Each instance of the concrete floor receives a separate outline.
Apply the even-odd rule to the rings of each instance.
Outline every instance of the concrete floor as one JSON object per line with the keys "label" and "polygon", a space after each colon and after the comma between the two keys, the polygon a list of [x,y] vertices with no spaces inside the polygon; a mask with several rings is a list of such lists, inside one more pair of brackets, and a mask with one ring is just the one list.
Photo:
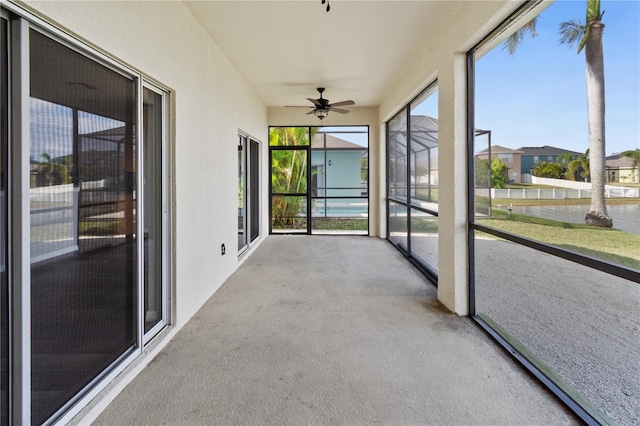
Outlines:
{"label": "concrete floor", "polygon": [[470,320],[448,313],[436,299],[436,290],[388,242],[374,238],[351,236],[270,236],[259,247],[149,365],[124,390],[95,421],[95,425],[177,425],[321,424],[342,425],[477,424],[488,425],[579,424],[577,420]]}

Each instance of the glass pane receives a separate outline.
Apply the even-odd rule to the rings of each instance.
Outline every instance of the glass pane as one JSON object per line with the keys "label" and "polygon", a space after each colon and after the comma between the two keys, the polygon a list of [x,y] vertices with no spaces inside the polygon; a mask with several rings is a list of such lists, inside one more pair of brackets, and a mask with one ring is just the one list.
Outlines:
{"label": "glass pane", "polygon": [[424,93],[421,98],[411,103],[410,132],[410,161],[411,203],[418,206],[438,212],[438,118],[438,95],[437,88],[433,88]]}
{"label": "glass pane", "polygon": [[368,234],[368,204],[366,199],[356,198],[350,199],[338,198],[340,199],[325,198],[313,199],[312,214],[312,225],[313,233],[320,231],[342,231],[349,234]]}
{"label": "glass pane", "polygon": [[388,143],[389,175],[389,196],[398,200],[406,200],[407,192],[407,170],[408,164],[407,153],[408,149],[407,140],[407,126],[406,111],[404,110],[388,123],[389,139]]}
{"label": "glass pane", "polygon": [[136,83],[108,69],[32,30],[30,34],[31,125],[31,290],[32,420],[35,425],[45,421],[136,342],[136,210],[135,206],[136,158],[135,134]]}
{"label": "glass pane", "polygon": [[489,159],[492,155],[490,146],[491,136],[491,131],[476,130],[474,140],[474,167],[475,197],[475,211],[476,217],[485,217],[491,215],[491,199],[492,195],[491,186],[491,165]]}
{"label": "glass pane", "polygon": [[[532,39],[527,31],[513,55],[499,45],[484,53],[475,63],[475,109],[477,138],[475,150],[478,213],[492,216],[491,226],[592,256],[619,265],[640,269],[640,188],[636,180],[639,168],[633,165],[639,156],[640,126],[640,74],[629,69],[637,70],[640,59],[640,27],[637,22],[640,6],[638,2],[602,2],[604,31],[602,38],[604,78],[607,82],[601,108],[606,114],[601,122],[588,107],[587,88],[595,78],[587,78],[585,57],[588,47],[578,53],[577,46],[560,45],[559,24],[585,16],[586,2],[556,2],[539,14],[535,23],[538,36]],[[613,231],[586,225],[590,211],[611,217]],[[602,129],[602,134],[593,139],[597,129]]]}
{"label": "glass pane", "polygon": [[589,400],[592,404],[619,424],[635,424],[638,414],[635,394],[640,388],[638,365],[640,358],[640,285],[593,269],[476,231],[475,240],[475,277],[476,311],[479,316],[495,324],[527,349],[552,375],[567,384]]}
{"label": "glass pane", "polygon": [[[350,197],[367,195],[367,182],[365,178],[363,181],[363,160],[367,158],[367,149],[347,150],[334,150],[326,150],[326,196],[330,197],[335,196],[346,196]],[[368,172],[365,167],[364,172]]]}
{"label": "glass pane", "polygon": [[8,225],[7,221],[8,215],[7,196],[8,174],[8,91],[9,87],[8,80],[8,55],[7,20],[0,18],[0,424],[5,425],[9,424],[8,410],[9,388],[9,332],[8,299],[8,240],[7,235]]}
{"label": "glass pane", "polygon": [[272,162],[271,166],[272,180],[272,194],[305,194],[307,191],[307,150],[272,150]]}
{"label": "glass pane", "polygon": [[165,318],[163,310],[163,260],[162,256],[163,248],[163,163],[162,154],[163,132],[163,96],[144,87],[143,93],[144,99],[143,121],[144,137],[143,146],[144,176],[144,217],[145,221],[144,244],[145,265],[144,270],[145,308],[145,322],[144,331],[148,332],[151,328]]}
{"label": "glass pane", "polygon": [[[608,262],[613,270],[618,265],[640,271],[640,207],[637,184],[630,181],[633,159],[622,154],[635,155],[640,137],[640,74],[627,70],[637,68],[640,57],[640,30],[637,24],[639,2],[606,2],[602,3],[604,31],[602,38],[604,67],[606,115],[600,120],[588,105],[588,87],[598,79],[588,77],[587,71],[601,68],[586,65],[585,50],[558,43],[560,24],[585,16],[586,2],[556,2],[537,15],[535,39],[525,30],[515,52],[509,53],[506,42],[478,54],[475,69],[475,187],[476,223]],[[637,367],[640,356],[640,286],[597,269],[584,266],[519,245],[476,232],[475,245],[475,304],[477,312],[515,339],[547,368],[548,376],[565,383],[612,419],[611,423],[638,424],[638,395],[640,384]],[[587,215],[592,209],[613,218],[613,229],[587,225]],[[616,181],[624,175],[630,179]]]}
{"label": "glass pane", "polygon": [[269,142],[270,146],[308,146],[310,141],[309,128],[307,127],[272,127],[270,129]]}
{"label": "glass pane", "polygon": [[259,236],[260,212],[260,182],[259,177],[260,173],[259,160],[259,143],[252,140],[250,142],[250,158],[249,171],[250,181],[249,190],[250,192],[249,203],[251,227],[251,235],[250,240],[253,241]]}
{"label": "glass pane", "polygon": [[246,226],[246,161],[247,139],[243,136],[239,136],[239,142],[237,155],[238,169],[238,185],[237,189],[238,197],[238,251],[245,247],[247,243]]}
{"label": "glass pane", "polygon": [[412,208],[411,213],[411,255],[419,259],[426,264],[437,273],[438,269],[438,218],[434,216]]}
{"label": "glass pane", "polygon": [[272,196],[272,232],[286,232],[290,231],[297,232],[306,232],[307,228],[307,196]]}
{"label": "glass pane", "polygon": [[389,240],[395,245],[396,245],[406,252],[408,249],[408,234],[407,211],[406,206],[393,202],[389,202]]}

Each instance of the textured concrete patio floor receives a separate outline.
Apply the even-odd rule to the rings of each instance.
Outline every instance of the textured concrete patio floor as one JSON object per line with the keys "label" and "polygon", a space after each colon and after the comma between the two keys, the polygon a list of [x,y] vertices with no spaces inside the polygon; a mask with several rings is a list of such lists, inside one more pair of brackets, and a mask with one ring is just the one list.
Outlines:
{"label": "textured concrete patio floor", "polygon": [[96,420],[96,425],[193,425],[310,424],[355,425],[370,424],[401,425],[418,424],[459,425],[572,424],[579,423],[556,400],[468,319],[449,314],[436,299],[436,290],[387,242],[376,238],[335,236],[269,236],[148,367],[141,372]]}

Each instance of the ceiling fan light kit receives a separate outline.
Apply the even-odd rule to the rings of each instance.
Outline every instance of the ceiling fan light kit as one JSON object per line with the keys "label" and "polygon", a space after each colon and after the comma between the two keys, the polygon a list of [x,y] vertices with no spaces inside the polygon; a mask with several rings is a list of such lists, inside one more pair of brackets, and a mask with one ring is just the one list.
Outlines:
{"label": "ceiling fan light kit", "polygon": [[320,93],[320,97],[317,99],[307,98],[310,102],[314,104],[314,109],[306,114],[313,114],[321,120],[328,116],[329,112],[332,111],[337,112],[335,113],[345,114],[349,112],[348,110],[340,108],[335,108],[341,106],[348,106],[355,105],[355,102],[351,100],[342,101],[330,104],[328,99],[323,98],[323,92],[326,90],[323,88],[317,88],[318,92]]}

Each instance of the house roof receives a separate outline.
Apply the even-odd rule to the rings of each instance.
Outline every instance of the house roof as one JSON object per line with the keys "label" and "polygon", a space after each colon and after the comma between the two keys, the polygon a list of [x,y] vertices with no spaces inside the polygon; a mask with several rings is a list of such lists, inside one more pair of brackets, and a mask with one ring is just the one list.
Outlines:
{"label": "house roof", "polygon": [[578,155],[582,154],[582,153],[564,149],[546,145],[539,147],[522,147],[517,150],[522,151],[522,155],[560,155],[566,153],[573,155]]}
{"label": "house roof", "polygon": [[356,144],[326,133],[316,133],[313,142],[312,147],[323,147],[323,139],[326,134],[326,148],[329,149],[367,149],[360,145]]}
{"label": "house roof", "polygon": [[[498,145],[492,145],[491,148],[491,153],[494,154],[522,154],[522,151],[508,148]],[[488,152],[488,148],[475,153],[477,154],[475,155],[487,154]]]}
{"label": "house roof", "polygon": [[616,154],[606,157],[606,167],[614,167],[633,168],[633,159],[629,157],[621,156],[619,154]]}

